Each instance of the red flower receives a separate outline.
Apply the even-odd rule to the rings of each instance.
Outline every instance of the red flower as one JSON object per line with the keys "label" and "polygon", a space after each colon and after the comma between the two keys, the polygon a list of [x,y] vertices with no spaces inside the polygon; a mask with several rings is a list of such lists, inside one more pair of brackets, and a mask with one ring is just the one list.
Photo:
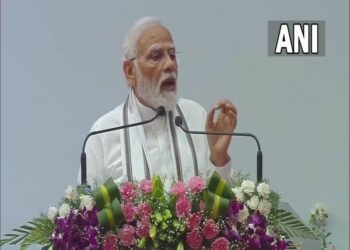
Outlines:
{"label": "red flower", "polygon": [[202,245],[203,238],[201,234],[198,230],[194,230],[188,233],[187,232],[187,237],[186,241],[190,248],[195,249],[199,249]]}
{"label": "red flower", "polygon": [[187,226],[189,230],[190,231],[191,231],[198,228],[200,225],[200,224],[203,214],[202,212],[196,212],[198,213],[194,213],[190,215],[187,222]]}
{"label": "red flower", "polygon": [[134,205],[130,202],[125,203],[127,204],[122,205],[124,215],[125,219],[127,222],[131,222],[135,219],[136,211],[136,207],[134,207]]}
{"label": "red flower", "polygon": [[214,220],[210,219],[208,219],[203,229],[203,234],[206,239],[212,239],[218,235],[219,230]]}
{"label": "red flower", "polygon": [[142,203],[141,202],[138,206],[138,211],[139,217],[144,218],[142,217],[150,218],[152,211],[152,209],[150,205],[146,202]]}
{"label": "red flower", "polygon": [[120,245],[124,246],[125,247],[132,246],[134,243],[135,245],[135,240],[134,236],[135,232],[135,228],[133,226],[126,224],[120,229],[120,230],[118,234],[120,241]]}
{"label": "red flower", "polygon": [[141,181],[140,186],[140,187],[142,191],[143,192],[147,194],[150,194],[152,191],[152,183],[149,179],[145,179]]}
{"label": "red flower", "polygon": [[125,182],[121,189],[121,195],[124,201],[129,201],[133,200],[136,194],[136,187],[133,183],[129,182]]}
{"label": "red flower", "polygon": [[103,250],[113,250],[117,249],[117,242],[118,240],[117,235],[113,234],[110,234],[104,239]]}
{"label": "red flower", "polygon": [[195,176],[191,178],[189,182],[189,186],[190,190],[191,191],[195,193],[201,192],[205,187],[205,182],[202,178],[198,176]]}
{"label": "red flower", "polygon": [[176,203],[176,213],[179,218],[181,217],[185,217],[187,214],[191,212],[191,204],[189,200],[188,200],[184,197],[179,197]]}
{"label": "red flower", "polygon": [[229,242],[226,238],[222,237],[218,238],[211,244],[211,250],[229,250]]}

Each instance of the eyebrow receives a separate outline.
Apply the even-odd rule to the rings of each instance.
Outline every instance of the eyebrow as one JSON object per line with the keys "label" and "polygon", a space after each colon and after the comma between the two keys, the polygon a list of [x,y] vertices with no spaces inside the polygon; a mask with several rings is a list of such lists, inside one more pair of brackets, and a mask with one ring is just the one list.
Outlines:
{"label": "eyebrow", "polygon": [[[162,49],[162,46],[159,44],[153,44],[153,46],[152,44],[148,50],[148,53],[152,52],[150,51]],[[173,50],[175,49],[175,45],[173,44],[172,43],[168,49],[169,50]]]}

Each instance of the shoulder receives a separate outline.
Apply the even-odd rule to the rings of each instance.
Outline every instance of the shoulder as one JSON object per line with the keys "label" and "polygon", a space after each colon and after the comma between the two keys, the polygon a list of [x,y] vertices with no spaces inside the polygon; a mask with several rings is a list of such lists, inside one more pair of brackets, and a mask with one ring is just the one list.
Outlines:
{"label": "shoulder", "polygon": [[122,122],[122,115],[124,103],[122,103],[112,110],[103,115],[95,121],[95,122],[92,126],[91,131],[104,129],[117,126],[120,126]]}

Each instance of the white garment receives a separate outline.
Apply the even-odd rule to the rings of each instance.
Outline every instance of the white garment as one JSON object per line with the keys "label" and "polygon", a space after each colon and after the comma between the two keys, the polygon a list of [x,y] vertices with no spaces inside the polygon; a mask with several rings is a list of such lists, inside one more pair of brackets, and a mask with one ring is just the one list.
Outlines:
{"label": "white garment", "polygon": [[[170,128],[170,124],[168,111],[166,116],[159,117],[151,123],[141,126],[129,128],[130,145],[132,168],[132,175],[134,179],[141,180],[145,178],[145,169],[143,151],[146,158],[151,176],[158,175],[167,177],[167,181],[177,180],[177,169],[175,157],[173,139]],[[123,130],[118,130],[93,136],[89,138],[86,146],[87,164],[87,182],[91,185],[99,185],[103,183],[111,176],[117,183],[127,179],[127,170],[125,152],[125,139]],[[231,165],[229,161],[225,166],[215,167],[209,159],[209,150],[206,135],[191,135],[197,157],[199,173],[207,178],[214,169],[226,180],[230,181],[231,171]],[[179,99],[178,104],[183,114],[188,127],[191,130],[204,131],[207,112],[200,105],[192,101],[184,99]],[[184,181],[188,181],[191,177],[195,175],[193,158],[186,135],[180,128],[175,126],[176,138],[180,155],[181,170]],[[155,116],[156,112],[140,103],[131,90],[128,103],[128,124],[150,119]],[[91,131],[100,130],[123,125],[123,103],[97,120],[92,127]],[[177,111],[173,110],[173,120],[178,115]]]}

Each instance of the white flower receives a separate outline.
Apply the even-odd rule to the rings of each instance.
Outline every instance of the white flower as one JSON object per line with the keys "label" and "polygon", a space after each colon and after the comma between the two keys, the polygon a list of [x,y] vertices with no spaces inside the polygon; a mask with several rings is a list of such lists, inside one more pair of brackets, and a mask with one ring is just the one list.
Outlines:
{"label": "white flower", "polygon": [[315,216],[315,220],[317,224],[321,224],[325,223],[325,222],[328,217],[328,216],[329,211],[326,205],[321,203],[317,203],[319,204],[316,204],[315,210],[311,213]]}
{"label": "white flower", "polygon": [[248,208],[245,206],[244,206],[243,210],[240,210],[238,216],[238,220],[239,222],[243,222],[248,218],[249,214]]}
{"label": "white flower", "polygon": [[61,205],[59,209],[59,216],[61,217],[65,217],[69,215],[71,209],[69,205],[65,203]]}
{"label": "white flower", "polygon": [[83,209],[85,206],[87,210],[90,211],[92,210],[95,203],[94,202],[93,198],[91,196],[87,195],[81,195],[80,198],[81,202],[80,200],[80,209]]}
{"label": "white flower", "polygon": [[242,202],[245,200],[245,196],[243,192],[241,187],[236,187],[232,189],[232,190],[235,195],[235,196],[237,199],[238,200]]}
{"label": "white flower", "polygon": [[58,213],[58,211],[56,207],[54,207],[50,206],[47,213],[47,217],[53,222],[55,219]]}
{"label": "white flower", "polygon": [[265,215],[263,216],[267,217],[271,211],[271,207],[272,207],[271,203],[267,200],[263,199],[262,202],[261,200],[258,206],[258,209],[262,215]]}
{"label": "white flower", "polygon": [[256,196],[252,196],[254,197],[251,197],[249,201],[247,203],[248,207],[253,210],[257,209],[257,208],[259,204],[259,198]]}
{"label": "white flower", "polygon": [[270,189],[269,185],[263,182],[259,184],[257,188],[257,190],[260,196],[261,195],[263,198],[267,199],[269,198],[270,190]]}
{"label": "white flower", "polygon": [[248,194],[251,195],[255,190],[255,183],[249,180],[244,180],[242,183],[241,187],[242,187],[243,192]]}
{"label": "white flower", "polygon": [[76,190],[71,186],[68,186],[66,190],[65,189],[66,198],[70,200],[76,200],[78,198],[78,194]]}

